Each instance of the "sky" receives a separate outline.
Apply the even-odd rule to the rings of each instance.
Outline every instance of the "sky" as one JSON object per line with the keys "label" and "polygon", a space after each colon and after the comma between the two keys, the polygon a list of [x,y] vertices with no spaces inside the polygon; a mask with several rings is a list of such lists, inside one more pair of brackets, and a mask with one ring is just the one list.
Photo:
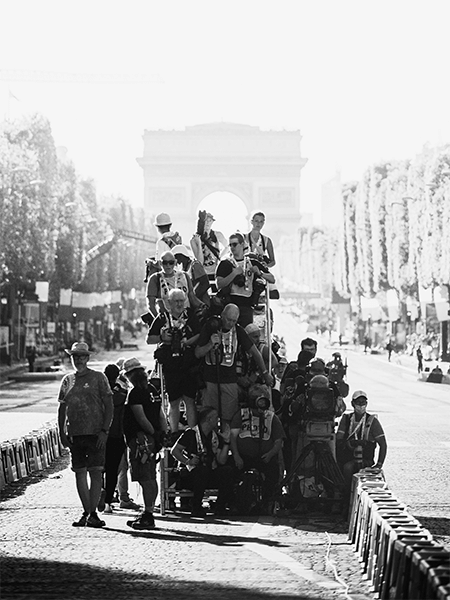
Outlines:
{"label": "sky", "polygon": [[[101,194],[121,194],[136,204],[143,203],[143,177],[135,159],[142,154],[144,129],[181,129],[190,125],[223,121],[258,126],[264,130],[301,130],[303,155],[309,159],[301,178],[301,211],[312,213],[319,222],[321,186],[339,170],[343,181],[359,179],[367,167],[380,160],[414,157],[426,144],[450,143],[450,69],[448,35],[450,4],[449,0],[381,0],[373,1],[355,0],[129,0],[121,2],[110,0],[0,0],[0,15],[3,25],[0,40],[0,116],[12,118],[38,111],[49,118],[57,146],[65,146],[81,177],[93,177]],[[40,83],[36,78],[36,71],[80,75],[79,83]],[[13,69],[17,75],[29,70],[24,82],[4,73]],[[114,74],[120,83],[101,83],[103,75]],[[133,75],[134,84],[125,80]]]}

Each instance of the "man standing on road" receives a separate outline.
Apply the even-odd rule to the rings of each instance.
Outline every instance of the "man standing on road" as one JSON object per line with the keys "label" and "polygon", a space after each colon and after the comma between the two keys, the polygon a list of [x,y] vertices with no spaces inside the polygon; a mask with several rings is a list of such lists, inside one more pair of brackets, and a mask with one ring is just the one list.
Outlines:
{"label": "man standing on road", "polygon": [[[104,468],[106,444],[113,415],[112,393],[106,376],[102,373],[88,368],[87,364],[91,354],[86,343],[76,341],[68,352],[75,372],[67,375],[62,379],[58,399],[59,403],[58,418],[59,433],[62,445],[70,449],[72,461],[72,469],[75,473],[77,489],[84,511],[80,519],[74,522],[73,526],[103,527],[106,523],[98,518],[96,511],[100,496],[102,484],[102,473]],[[89,472],[90,483],[87,481]]]}
{"label": "man standing on road", "polygon": [[[347,505],[350,500],[350,493],[353,474],[358,472],[361,468],[370,467],[381,469],[384,463],[387,452],[387,445],[384,431],[377,417],[366,412],[368,401],[366,392],[360,390],[353,392],[352,399],[353,413],[347,413],[342,416],[336,436],[337,459],[345,480],[346,488],[344,499]],[[375,450],[378,445],[379,449],[377,461],[375,462]]]}

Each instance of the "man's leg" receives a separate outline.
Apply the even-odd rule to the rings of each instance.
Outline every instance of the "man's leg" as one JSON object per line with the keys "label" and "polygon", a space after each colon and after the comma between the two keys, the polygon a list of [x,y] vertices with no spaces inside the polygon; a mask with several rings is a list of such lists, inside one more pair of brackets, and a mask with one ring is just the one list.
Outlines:
{"label": "man's leg", "polygon": [[197,423],[197,411],[194,398],[183,396],[183,400],[185,404],[186,410],[186,417],[188,426],[193,429]]}
{"label": "man's leg", "polygon": [[153,513],[156,499],[157,498],[158,488],[156,480],[152,478],[152,480],[141,481],[140,484],[142,488],[143,492],[144,506],[146,512]]}
{"label": "man's leg", "polygon": [[178,429],[180,418],[180,405],[182,398],[175,399],[177,400],[170,401],[169,408],[169,424],[171,432],[174,433],[178,431]]}
{"label": "man's leg", "polygon": [[88,484],[87,475],[87,471],[85,468],[84,470],[80,470],[75,473],[77,491],[83,507],[85,514],[89,515],[91,511],[90,496],[90,492]]}
{"label": "man's leg", "polygon": [[90,479],[89,500],[90,508],[91,506],[90,512],[91,514],[95,512],[97,506],[99,501],[102,487],[102,468],[95,468],[89,470]]}
{"label": "man's leg", "polygon": [[118,474],[118,478],[117,485],[119,493],[119,499],[122,501],[129,501],[130,499],[128,491],[129,487],[128,474],[128,450],[126,447],[124,452],[119,465]]}

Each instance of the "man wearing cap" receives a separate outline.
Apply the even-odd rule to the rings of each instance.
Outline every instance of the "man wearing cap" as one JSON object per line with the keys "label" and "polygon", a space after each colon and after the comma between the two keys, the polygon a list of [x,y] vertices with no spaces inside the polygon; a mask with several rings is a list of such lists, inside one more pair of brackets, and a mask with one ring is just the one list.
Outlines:
{"label": "man wearing cap", "polygon": [[210,281],[215,286],[215,273],[220,257],[227,248],[227,242],[222,232],[213,230],[212,225],[215,220],[213,215],[207,211],[203,225],[203,232],[194,234],[191,240],[191,247],[195,257],[204,267]]}
{"label": "man wearing cap", "polygon": [[210,285],[209,279],[203,266],[197,259],[192,256],[186,246],[179,244],[172,248],[172,252],[177,262],[187,274],[190,278],[195,296],[204,304],[208,307],[210,304],[210,298],[208,292]]}
{"label": "man wearing cap", "polygon": [[176,260],[172,251],[165,251],[161,257],[161,270],[151,275],[147,285],[147,306],[153,318],[156,318],[158,314],[157,305],[157,299],[163,300],[165,310],[169,310],[168,298],[170,290],[175,289],[182,289],[186,295],[185,307],[189,307],[194,296],[191,280],[184,271],[175,270]]}
{"label": "man wearing cap", "polygon": [[[351,402],[354,410],[351,414],[347,413],[342,416],[336,436],[337,456],[338,463],[343,473],[346,484],[346,493],[344,499],[348,505],[350,498],[350,493],[353,474],[365,467],[382,468],[387,454],[387,443],[383,429],[377,417],[366,412],[368,401],[368,395],[362,390],[358,390],[353,393]],[[378,445],[378,457],[375,463],[375,450]]]}
{"label": "man wearing cap", "polygon": [[[67,375],[62,379],[59,394],[58,424],[60,439],[63,446],[70,449],[72,461],[72,469],[75,473],[77,489],[84,511],[80,519],[72,524],[75,526],[103,527],[106,523],[98,518],[96,510],[100,497],[102,484],[102,473],[104,468],[106,444],[113,415],[112,393],[107,378],[103,373],[89,369],[87,365],[91,354],[87,344],[83,342],[75,342],[67,353],[71,358],[74,372]],[[90,483],[87,481],[89,472]]]}
{"label": "man wearing cap", "polygon": [[142,489],[144,504],[144,511],[134,520],[127,521],[127,525],[138,530],[153,529],[155,525],[153,514],[154,506],[158,491],[156,476],[156,454],[160,448],[160,442],[162,435],[166,430],[166,420],[163,413],[160,399],[155,399],[149,386],[146,369],[137,358],[133,357],[126,360],[123,365],[123,372],[132,386],[128,394],[123,423],[126,441],[130,454],[131,480],[139,482]]}
{"label": "man wearing cap", "polygon": [[182,243],[182,239],[179,233],[170,231],[172,225],[172,221],[170,217],[167,213],[160,213],[155,217],[154,225],[158,231],[160,237],[157,242],[155,254],[155,259],[159,262],[163,253],[172,249],[176,245]]}

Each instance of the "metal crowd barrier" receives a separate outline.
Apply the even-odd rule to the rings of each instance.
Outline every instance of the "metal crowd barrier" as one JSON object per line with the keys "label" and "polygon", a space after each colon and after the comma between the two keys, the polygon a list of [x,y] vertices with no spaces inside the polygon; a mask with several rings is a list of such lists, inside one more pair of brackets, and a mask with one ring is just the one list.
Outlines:
{"label": "metal crowd barrier", "polygon": [[450,553],[435,541],[429,531],[422,526],[419,521],[409,514],[405,505],[397,499],[388,486],[381,471],[370,469],[364,469],[353,476],[349,521],[348,541],[353,545],[363,572],[377,598],[383,599],[450,600]]}
{"label": "metal crowd barrier", "polygon": [[60,443],[56,421],[52,421],[43,425],[42,428],[33,431],[29,434],[21,438],[5,441],[0,444],[1,452],[0,485],[0,490],[4,488],[7,484],[15,482],[26,477],[32,473],[46,468],[61,455],[62,447]]}

